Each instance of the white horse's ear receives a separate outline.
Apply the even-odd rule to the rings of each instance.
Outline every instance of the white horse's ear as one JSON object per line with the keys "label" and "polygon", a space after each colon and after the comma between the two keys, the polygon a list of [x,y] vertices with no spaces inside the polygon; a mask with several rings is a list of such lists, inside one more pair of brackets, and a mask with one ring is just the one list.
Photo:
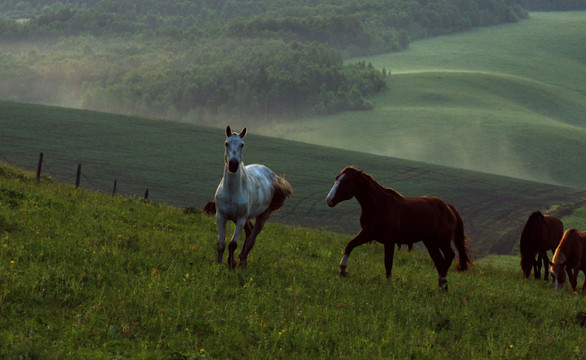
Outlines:
{"label": "white horse's ear", "polygon": [[232,135],[232,131],[230,126],[229,124],[226,128],[226,136],[229,137]]}
{"label": "white horse's ear", "polygon": [[240,135],[239,133],[240,138],[244,138],[244,137],[246,134],[247,129],[245,126],[240,133]]}

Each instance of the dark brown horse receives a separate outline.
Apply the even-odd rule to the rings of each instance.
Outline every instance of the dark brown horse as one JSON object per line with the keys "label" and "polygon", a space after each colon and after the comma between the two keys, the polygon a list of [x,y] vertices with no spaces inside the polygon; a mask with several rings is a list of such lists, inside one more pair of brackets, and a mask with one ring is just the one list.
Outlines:
{"label": "dark brown horse", "polygon": [[520,240],[521,266],[522,271],[525,278],[529,278],[532,268],[534,271],[534,277],[538,280],[541,276],[541,268],[543,263],[544,269],[544,280],[548,279],[548,269],[550,262],[547,253],[548,250],[555,251],[563,235],[563,223],[558,219],[549,215],[544,215],[538,211],[530,215],[521,234]]}
{"label": "dark brown horse", "polygon": [[[570,284],[575,293],[577,285],[577,279],[580,269],[586,276],[586,232],[579,232],[575,229],[570,229],[565,232],[559,245],[556,250],[552,260],[552,265],[550,270],[557,289],[565,283],[565,275],[564,270],[567,272]],[[582,293],[586,292],[586,280],[582,288]]]}
{"label": "dark brown horse", "polygon": [[360,217],[361,231],[346,246],[344,254],[340,264],[340,276],[347,276],[346,268],[349,256],[354,248],[372,240],[376,240],[384,245],[384,260],[387,278],[391,277],[395,244],[411,244],[419,241],[423,242],[435,264],[439,277],[438,282],[441,287],[447,289],[446,275],[455,256],[451,243],[453,241],[458,252],[458,260],[457,269],[464,272],[471,263],[467,251],[462,219],[457,210],[451,205],[436,197],[404,197],[395,190],[381,186],[368,174],[353,167],[346,167],[336,178],[333,186],[326,199],[328,206],[333,207],[338,203],[355,197],[361,206],[362,212]]}

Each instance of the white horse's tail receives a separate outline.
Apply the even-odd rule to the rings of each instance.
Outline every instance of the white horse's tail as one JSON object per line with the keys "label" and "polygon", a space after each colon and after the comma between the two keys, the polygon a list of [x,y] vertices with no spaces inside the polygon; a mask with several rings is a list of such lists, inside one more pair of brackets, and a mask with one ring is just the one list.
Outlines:
{"label": "white horse's tail", "polygon": [[277,210],[282,207],[286,198],[291,198],[293,195],[293,190],[291,184],[286,180],[283,177],[277,176],[273,183],[273,187],[274,191],[273,198],[269,207],[272,212]]}

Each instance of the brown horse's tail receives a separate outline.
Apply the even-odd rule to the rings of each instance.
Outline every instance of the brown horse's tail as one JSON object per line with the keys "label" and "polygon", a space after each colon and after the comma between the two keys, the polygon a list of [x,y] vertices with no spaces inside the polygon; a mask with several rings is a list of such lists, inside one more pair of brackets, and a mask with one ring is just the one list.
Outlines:
{"label": "brown horse's tail", "polygon": [[467,246],[467,239],[464,233],[464,229],[463,222],[462,218],[457,210],[453,205],[449,205],[451,209],[456,217],[457,222],[454,240],[454,244],[458,252],[457,270],[462,272],[467,270],[469,264],[472,265],[473,264],[469,256]]}

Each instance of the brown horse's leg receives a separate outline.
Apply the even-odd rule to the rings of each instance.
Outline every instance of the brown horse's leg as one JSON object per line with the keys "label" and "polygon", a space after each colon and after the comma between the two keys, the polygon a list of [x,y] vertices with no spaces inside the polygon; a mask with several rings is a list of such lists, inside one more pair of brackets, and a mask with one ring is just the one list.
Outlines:
{"label": "brown horse's leg", "polygon": [[349,241],[346,246],[343,257],[340,263],[340,276],[343,277],[349,276],[346,270],[347,264],[348,259],[351,253],[354,248],[374,239],[371,236],[366,233],[368,232],[361,230],[356,237]]}
{"label": "brown horse's leg", "polygon": [[535,279],[540,279],[541,277],[541,270],[542,264],[544,261],[543,257],[542,252],[538,252],[537,256],[537,260],[534,264],[534,275]]}
{"label": "brown horse's leg", "polygon": [[[572,274],[569,278],[569,281],[571,285],[574,292],[576,291],[577,285],[577,278],[579,274],[580,270],[578,269],[573,269],[573,273]],[[585,281],[586,283],[586,280]]]}
{"label": "brown horse's leg", "polygon": [[436,269],[438,273],[438,285],[447,291],[447,285],[446,272],[447,274],[446,265],[446,261],[442,255],[438,246],[434,244],[432,244],[428,241],[424,241],[424,244],[426,247],[430,256],[434,262]]}
{"label": "brown horse's leg", "polygon": [[395,244],[390,241],[384,244],[384,260],[386,272],[386,276],[388,280],[391,278],[391,273],[393,265],[394,252]]}
{"label": "brown horse's leg", "polygon": [[550,265],[550,261],[547,254],[547,250],[546,250],[543,252],[542,261],[544,271],[544,280],[546,280],[547,281],[549,277],[548,274],[549,273],[548,270]]}
{"label": "brown horse's leg", "polygon": [[444,269],[442,270],[442,274],[439,275],[445,277],[446,277],[450,267],[455,257],[455,253],[451,246],[450,242],[446,242],[448,243],[440,247],[441,250],[444,258]]}

